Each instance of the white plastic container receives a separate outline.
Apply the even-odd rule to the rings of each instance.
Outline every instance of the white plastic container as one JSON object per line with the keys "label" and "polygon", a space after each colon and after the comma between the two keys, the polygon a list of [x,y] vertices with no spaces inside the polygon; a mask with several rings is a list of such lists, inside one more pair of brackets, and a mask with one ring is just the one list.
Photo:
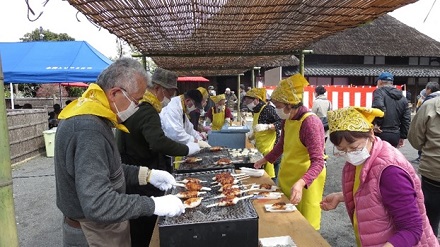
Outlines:
{"label": "white plastic container", "polygon": [[54,153],[55,141],[56,128],[51,128],[53,129],[43,131],[45,143],[46,155],[48,157],[54,157]]}

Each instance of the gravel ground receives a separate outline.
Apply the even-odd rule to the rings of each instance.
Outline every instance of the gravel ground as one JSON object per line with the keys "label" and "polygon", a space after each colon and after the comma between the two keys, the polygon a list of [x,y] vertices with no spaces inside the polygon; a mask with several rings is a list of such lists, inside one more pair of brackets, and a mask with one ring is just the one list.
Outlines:
{"label": "gravel ground", "polygon": [[[62,246],[62,239],[61,224],[62,216],[55,203],[55,187],[53,162],[53,158],[48,158],[40,156],[33,159],[14,166],[13,169],[13,183],[16,217],[20,246],[25,247],[41,247]],[[351,225],[345,210],[345,206],[341,204],[336,210],[322,213],[322,223],[320,232],[330,245],[336,247],[340,246],[343,247],[356,246]],[[327,179],[325,187],[325,195],[341,190],[341,172],[343,163],[343,159],[332,156],[332,145],[328,142],[326,148],[330,156],[327,165]],[[414,160],[417,156],[417,151],[412,148],[407,141],[401,150],[408,160]]]}

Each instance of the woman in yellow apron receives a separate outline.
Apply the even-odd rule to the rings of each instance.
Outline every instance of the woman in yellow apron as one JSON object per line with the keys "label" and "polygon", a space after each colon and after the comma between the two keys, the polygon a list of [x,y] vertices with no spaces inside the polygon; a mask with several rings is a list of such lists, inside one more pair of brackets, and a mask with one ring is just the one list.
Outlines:
{"label": "woman in yellow apron", "polygon": [[278,178],[278,183],[283,193],[289,198],[291,203],[296,204],[298,209],[302,214],[316,230],[320,230],[321,213],[320,202],[323,195],[326,174],[326,170],[324,164],[324,132],[321,120],[306,107],[302,105],[302,95],[304,88],[308,83],[306,79],[300,74],[296,74],[286,79],[282,80],[272,94],[271,99],[275,106],[278,116],[284,120],[280,139],[272,150],[265,157],[254,164],[254,168],[259,168],[267,162],[272,162],[282,155],[281,163]]}
{"label": "woman in yellow apron", "polygon": [[[247,92],[243,99],[243,102],[253,114],[253,130],[255,141],[255,146],[258,150],[258,151],[264,155],[268,154],[273,148],[278,139],[281,128],[281,120],[275,111],[274,107],[266,102],[266,89],[262,88],[253,88]],[[265,170],[272,179],[276,180],[279,163],[277,162],[274,164],[267,162],[264,166]]]}
{"label": "woman in yellow apron", "polygon": [[225,106],[225,94],[222,94],[218,95],[209,97],[212,99],[215,104],[215,106],[208,110],[206,114],[206,118],[207,122],[212,124],[212,130],[220,130],[225,124],[229,125],[233,118],[231,111],[227,108]]}

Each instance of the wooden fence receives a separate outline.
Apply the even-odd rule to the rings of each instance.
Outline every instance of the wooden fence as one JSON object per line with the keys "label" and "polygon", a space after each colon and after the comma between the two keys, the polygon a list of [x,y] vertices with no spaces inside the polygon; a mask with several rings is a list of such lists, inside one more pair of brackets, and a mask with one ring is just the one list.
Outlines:
{"label": "wooden fence", "polygon": [[44,153],[45,149],[44,137],[43,136],[43,131],[48,129],[48,112],[44,109],[21,109],[17,110],[7,110],[7,120],[9,135],[11,165],[13,164],[35,156]]}

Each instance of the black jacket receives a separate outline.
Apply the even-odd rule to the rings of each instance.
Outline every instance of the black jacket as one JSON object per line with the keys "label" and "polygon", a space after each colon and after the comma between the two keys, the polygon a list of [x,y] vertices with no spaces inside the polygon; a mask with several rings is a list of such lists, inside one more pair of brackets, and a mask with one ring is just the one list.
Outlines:
{"label": "black jacket", "polygon": [[375,118],[374,123],[381,127],[382,132],[400,133],[400,138],[406,140],[411,120],[411,113],[408,104],[407,99],[403,95],[401,91],[393,87],[384,86],[377,89],[373,92],[373,100],[372,107],[377,108],[381,110],[385,113],[383,118]]}

